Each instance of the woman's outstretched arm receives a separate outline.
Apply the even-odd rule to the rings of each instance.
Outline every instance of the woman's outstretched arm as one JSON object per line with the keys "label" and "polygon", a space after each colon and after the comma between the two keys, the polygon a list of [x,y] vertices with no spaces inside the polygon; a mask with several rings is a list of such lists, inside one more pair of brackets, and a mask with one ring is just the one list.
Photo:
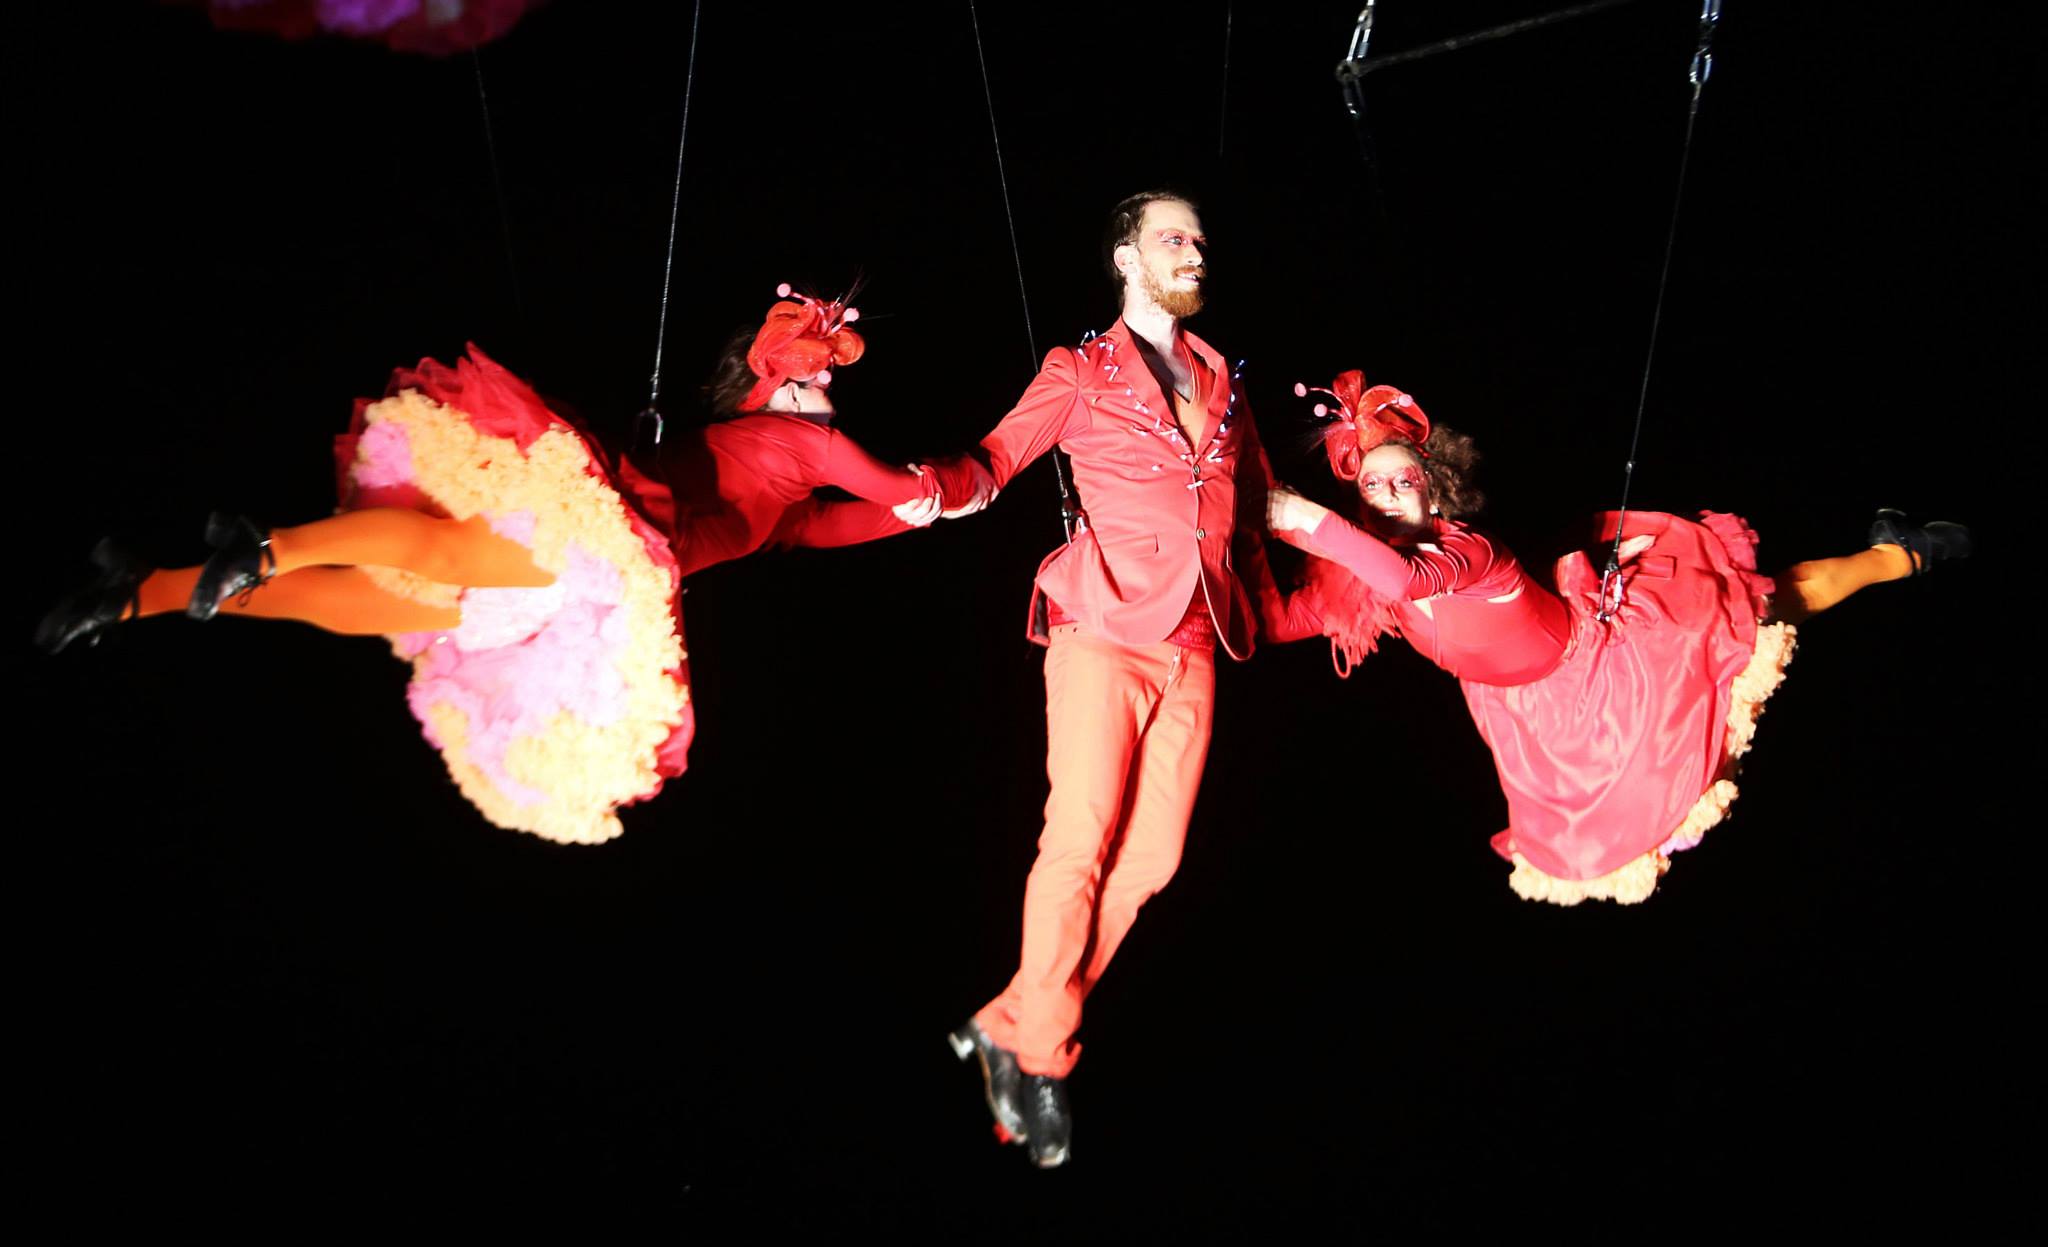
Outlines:
{"label": "woman's outstretched arm", "polygon": [[1274,488],[1269,499],[1269,524],[1275,534],[1308,552],[1340,564],[1381,596],[1403,600],[1416,600],[1450,593],[1483,579],[1501,556],[1494,544],[1474,531],[1457,526],[1434,537],[1430,542],[1402,549],[1390,546],[1335,513],[1281,487]]}

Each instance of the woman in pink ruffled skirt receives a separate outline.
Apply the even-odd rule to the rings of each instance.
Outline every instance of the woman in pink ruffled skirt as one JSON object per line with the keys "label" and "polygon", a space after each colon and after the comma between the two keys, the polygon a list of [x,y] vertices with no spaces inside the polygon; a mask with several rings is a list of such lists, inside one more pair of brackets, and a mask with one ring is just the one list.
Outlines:
{"label": "woman in pink ruffled skirt", "polygon": [[[104,541],[94,553],[99,580],[46,615],[37,641],[53,652],[129,619],[174,612],[205,620],[219,614],[299,620],[345,635],[384,635],[413,669],[407,701],[464,794],[492,823],[562,842],[597,843],[621,833],[617,807],[650,797],[683,769],[694,726],[678,601],[682,574],[774,543],[837,545],[886,535],[980,506],[987,476],[967,459],[907,468],[882,465],[830,427],[829,366],[851,364],[863,351],[849,307],[798,296],[774,305],[759,330],[735,338],[719,376],[742,375],[746,384],[713,386],[722,419],[664,449],[659,480],[607,455],[599,444],[474,346],[452,368],[431,360],[394,373],[384,399],[359,401],[350,431],[336,442],[341,513],[304,525],[272,529],[217,513],[207,526],[214,555],[202,566],[151,571]],[[810,496],[822,484],[850,489],[859,500],[827,503]]]}

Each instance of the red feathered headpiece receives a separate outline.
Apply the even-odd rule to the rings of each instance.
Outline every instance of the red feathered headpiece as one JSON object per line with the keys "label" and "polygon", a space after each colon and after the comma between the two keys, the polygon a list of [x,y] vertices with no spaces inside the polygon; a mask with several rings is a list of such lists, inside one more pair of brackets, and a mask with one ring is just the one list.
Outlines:
{"label": "red feathered headpiece", "polygon": [[858,319],[858,310],[839,301],[825,302],[800,294],[792,297],[791,287],[785,282],[776,291],[784,301],[772,305],[748,352],[748,365],[759,379],[738,406],[741,411],[761,410],[775,390],[792,380],[830,384],[829,366],[855,363],[865,351],[861,336],[845,327]]}
{"label": "red feathered headpiece", "polygon": [[1324,445],[1333,474],[1348,480],[1356,480],[1363,457],[1384,442],[1397,437],[1412,443],[1420,455],[1428,456],[1422,448],[1431,434],[1428,417],[1410,395],[1389,385],[1376,385],[1367,390],[1361,370],[1349,370],[1338,375],[1328,389],[1296,383],[1295,394],[1303,398],[1312,392],[1329,395],[1338,405],[1334,413],[1327,404],[1318,402],[1313,409],[1317,416],[1333,418],[1324,435]]}

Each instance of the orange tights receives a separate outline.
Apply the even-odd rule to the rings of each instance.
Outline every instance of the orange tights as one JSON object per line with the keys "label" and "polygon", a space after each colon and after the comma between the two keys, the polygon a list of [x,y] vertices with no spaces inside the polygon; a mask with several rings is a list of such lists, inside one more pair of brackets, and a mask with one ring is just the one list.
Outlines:
{"label": "orange tights", "polygon": [[1866,586],[1909,577],[1913,571],[1912,557],[1904,548],[1893,544],[1880,544],[1852,555],[1793,564],[1775,576],[1778,590],[1770,617],[1775,621],[1796,624],[1833,606]]}
{"label": "orange tights", "polygon": [[[221,604],[222,613],[308,622],[332,632],[355,635],[451,629],[461,622],[458,608],[419,603],[384,591],[358,565],[396,567],[442,583],[470,587],[543,587],[553,582],[553,575],[535,565],[525,547],[492,531],[481,516],[461,521],[435,517],[402,508],[377,508],[346,512],[301,526],[275,529],[270,536],[276,574],[254,591]],[[140,616],[184,611],[202,569],[196,566],[155,571],[139,586]]]}

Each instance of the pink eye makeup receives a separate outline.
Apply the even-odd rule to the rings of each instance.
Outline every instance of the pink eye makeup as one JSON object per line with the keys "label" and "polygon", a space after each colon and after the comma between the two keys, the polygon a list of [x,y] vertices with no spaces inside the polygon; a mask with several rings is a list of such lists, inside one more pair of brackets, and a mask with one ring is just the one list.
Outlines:
{"label": "pink eye makeup", "polygon": [[1397,494],[1411,493],[1422,488],[1425,479],[1423,473],[1412,468],[1393,473],[1369,473],[1360,479],[1360,489],[1367,494],[1383,492],[1391,488]]}

